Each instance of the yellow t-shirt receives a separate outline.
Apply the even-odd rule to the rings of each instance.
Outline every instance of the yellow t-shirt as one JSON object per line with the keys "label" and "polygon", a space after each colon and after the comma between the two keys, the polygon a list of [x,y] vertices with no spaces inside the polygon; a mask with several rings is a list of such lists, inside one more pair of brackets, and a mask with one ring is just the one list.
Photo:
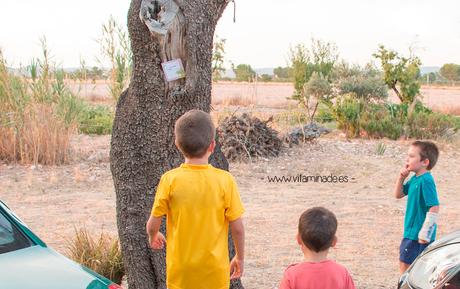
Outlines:
{"label": "yellow t-shirt", "polygon": [[228,232],[229,222],[238,219],[244,212],[235,180],[229,172],[215,168],[211,165],[200,165],[182,164],[180,167],[166,172],[161,178],[158,186],[151,214],[156,217],[167,215],[167,241],[166,246],[167,288],[172,289],[228,289],[230,280],[228,248]]}

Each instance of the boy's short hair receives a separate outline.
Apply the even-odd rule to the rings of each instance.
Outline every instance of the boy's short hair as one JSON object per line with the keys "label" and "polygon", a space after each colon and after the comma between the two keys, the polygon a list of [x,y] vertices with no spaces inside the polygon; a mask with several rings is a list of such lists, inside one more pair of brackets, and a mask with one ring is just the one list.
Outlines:
{"label": "boy's short hair", "polygon": [[428,141],[424,141],[416,140],[418,141],[414,141],[411,145],[419,148],[421,160],[429,159],[429,163],[427,167],[427,170],[431,170],[435,165],[437,161],[439,155],[439,151],[437,147],[433,142]]}
{"label": "boy's short hair", "polygon": [[299,224],[298,228],[301,239],[305,246],[314,251],[317,252],[323,251],[331,247],[334,240],[337,228],[337,219],[333,213],[325,208],[321,207],[314,207],[303,212],[299,220]]}
{"label": "boy's short hair", "polygon": [[194,109],[187,112],[178,119],[175,124],[175,133],[176,143],[180,150],[186,157],[193,158],[198,158],[204,155],[215,136],[215,128],[210,115],[203,111]]}

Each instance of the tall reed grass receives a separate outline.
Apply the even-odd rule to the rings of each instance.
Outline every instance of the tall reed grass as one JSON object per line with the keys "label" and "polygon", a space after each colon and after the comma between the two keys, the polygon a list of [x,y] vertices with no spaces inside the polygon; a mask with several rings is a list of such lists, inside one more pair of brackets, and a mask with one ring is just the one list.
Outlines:
{"label": "tall reed grass", "polygon": [[109,19],[102,27],[102,36],[98,41],[100,45],[102,56],[109,61],[111,65],[109,83],[109,90],[114,100],[118,100],[119,96],[129,83],[132,72],[132,54],[129,37],[125,28],[118,23],[116,21],[111,15]]}
{"label": "tall reed grass", "polygon": [[27,69],[26,75],[14,73],[9,70],[5,59],[0,49],[0,160],[12,162],[55,165],[67,162],[70,157],[70,138],[77,128],[77,118],[83,107],[83,103],[69,91],[64,82],[64,71],[53,68],[50,59],[50,52],[46,44],[46,38],[41,38],[42,57],[31,61]]}

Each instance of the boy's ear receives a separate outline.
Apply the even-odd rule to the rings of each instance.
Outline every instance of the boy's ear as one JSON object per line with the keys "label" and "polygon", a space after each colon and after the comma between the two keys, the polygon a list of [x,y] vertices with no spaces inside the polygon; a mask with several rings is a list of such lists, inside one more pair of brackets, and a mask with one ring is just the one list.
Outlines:
{"label": "boy's ear", "polygon": [[423,160],[422,163],[423,166],[428,167],[429,165],[429,159],[427,158]]}
{"label": "boy's ear", "polygon": [[174,143],[179,152],[181,152],[182,153],[181,149],[178,144],[177,140],[175,137]]}
{"label": "boy's ear", "polygon": [[334,236],[331,246],[331,247],[335,247],[337,243],[338,239],[337,236]]}
{"label": "boy's ear", "polygon": [[216,145],[216,141],[214,140],[212,140],[208,148],[208,152],[211,152],[211,154],[214,150]]}
{"label": "boy's ear", "polygon": [[303,242],[302,241],[299,233],[297,233],[296,238],[297,242],[299,245],[303,245]]}

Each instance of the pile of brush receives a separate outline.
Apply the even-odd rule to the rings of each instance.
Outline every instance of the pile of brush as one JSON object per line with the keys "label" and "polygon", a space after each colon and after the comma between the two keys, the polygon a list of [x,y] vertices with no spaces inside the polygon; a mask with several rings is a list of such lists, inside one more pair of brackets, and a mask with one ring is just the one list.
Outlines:
{"label": "pile of brush", "polygon": [[319,125],[315,123],[309,123],[309,124],[294,129],[284,137],[284,141],[289,144],[290,148],[294,144],[298,144],[306,142],[312,141],[324,134],[330,133],[330,130]]}
{"label": "pile of brush", "polygon": [[218,128],[219,141],[222,146],[222,150],[226,158],[231,161],[234,160],[250,160],[255,157],[274,157],[279,155],[283,141],[278,136],[278,132],[267,125],[274,120],[271,116],[267,121],[263,121],[246,113],[241,114],[243,115],[227,117],[222,121]]}

